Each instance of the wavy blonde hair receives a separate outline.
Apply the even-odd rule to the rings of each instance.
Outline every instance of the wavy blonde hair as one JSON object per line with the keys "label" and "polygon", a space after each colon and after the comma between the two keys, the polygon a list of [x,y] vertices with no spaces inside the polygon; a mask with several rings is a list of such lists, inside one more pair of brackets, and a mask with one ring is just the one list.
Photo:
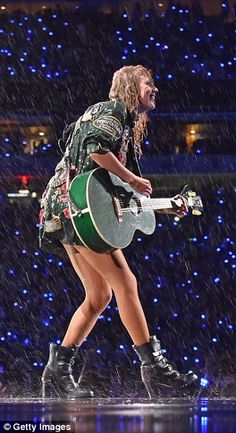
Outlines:
{"label": "wavy blonde hair", "polygon": [[136,147],[136,151],[141,157],[142,153],[141,144],[147,132],[147,128],[148,116],[146,111],[138,115],[138,110],[140,103],[140,88],[139,86],[141,77],[146,76],[153,81],[151,71],[140,65],[135,66],[125,66],[121,68],[114,73],[112,83],[109,94],[109,99],[115,99],[117,98],[123,100],[132,117],[135,121],[134,132],[134,139]]}

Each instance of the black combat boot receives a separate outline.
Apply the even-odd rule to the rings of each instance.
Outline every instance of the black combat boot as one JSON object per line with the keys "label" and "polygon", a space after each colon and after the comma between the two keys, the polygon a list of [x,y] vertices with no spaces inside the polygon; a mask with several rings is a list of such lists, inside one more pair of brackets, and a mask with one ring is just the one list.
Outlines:
{"label": "black combat boot", "polygon": [[72,372],[72,368],[77,353],[78,347],[74,345],[67,347],[61,346],[51,343],[49,353],[49,359],[42,376],[42,398],[51,397],[59,397],[71,399],[86,398],[93,397],[93,392],[89,390],[81,388],[75,382]]}
{"label": "black combat boot", "polygon": [[141,376],[150,398],[169,396],[168,397],[191,395],[191,390],[193,391],[193,395],[196,395],[199,389],[198,384],[197,385],[198,379],[197,375],[192,372],[186,374],[182,374],[175,369],[163,356],[159,340],[157,340],[156,336],[151,336],[149,342],[139,346],[132,346],[138,355],[141,362]]}

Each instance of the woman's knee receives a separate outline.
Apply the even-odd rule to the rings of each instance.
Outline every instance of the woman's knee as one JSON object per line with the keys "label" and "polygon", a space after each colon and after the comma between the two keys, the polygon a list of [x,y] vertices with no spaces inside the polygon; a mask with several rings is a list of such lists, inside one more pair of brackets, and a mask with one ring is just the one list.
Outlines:
{"label": "woman's knee", "polygon": [[122,274],[118,280],[114,283],[112,287],[114,291],[115,294],[123,293],[126,296],[135,296],[137,293],[137,280],[134,274],[129,270],[127,273],[127,271],[123,273]]}
{"label": "woman's knee", "polygon": [[112,291],[109,287],[105,289],[101,289],[98,291],[91,293],[86,293],[86,296],[85,301],[87,304],[92,314],[99,314],[104,311],[104,310],[108,305],[111,301],[112,297]]}

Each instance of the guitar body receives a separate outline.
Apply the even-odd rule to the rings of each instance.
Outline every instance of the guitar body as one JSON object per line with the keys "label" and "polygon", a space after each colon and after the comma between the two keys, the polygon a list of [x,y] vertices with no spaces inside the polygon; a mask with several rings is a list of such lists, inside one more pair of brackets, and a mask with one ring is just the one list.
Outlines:
{"label": "guitar body", "polygon": [[118,177],[102,168],[97,168],[74,177],[69,190],[70,211],[73,225],[76,232],[83,245],[99,253],[106,253],[116,249],[121,249],[127,247],[132,241],[135,231],[138,230],[146,234],[153,234],[156,224],[154,211],[151,209],[143,211],[140,200],[143,196],[135,192],[129,185],[125,183]]}

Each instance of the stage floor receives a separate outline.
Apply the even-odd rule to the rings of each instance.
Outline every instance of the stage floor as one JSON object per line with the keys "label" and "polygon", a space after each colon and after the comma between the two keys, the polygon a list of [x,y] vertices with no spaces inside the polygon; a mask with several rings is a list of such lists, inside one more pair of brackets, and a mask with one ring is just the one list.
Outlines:
{"label": "stage floor", "polygon": [[29,431],[35,433],[41,431],[48,431],[80,433],[187,433],[236,433],[236,398],[232,399],[161,399],[157,400],[141,399],[97,399],[70,401],[62,399],[12,398],[1,398],[0,403],[0,415],[1,425],[0,432]]}

